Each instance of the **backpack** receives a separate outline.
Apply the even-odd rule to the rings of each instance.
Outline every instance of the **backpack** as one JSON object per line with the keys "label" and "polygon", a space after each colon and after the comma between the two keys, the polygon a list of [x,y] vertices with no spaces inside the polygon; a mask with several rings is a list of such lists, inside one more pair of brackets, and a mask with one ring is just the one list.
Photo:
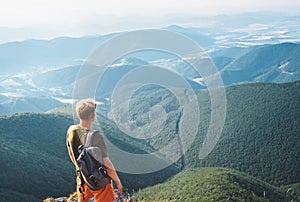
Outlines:
{"label": "backpack", "polygon": [[79,156],[76,160],[80,171],[81,177],[88,187],[92,190],[98,190],[103,188],[109,183],[110,183],[111,178],[107,175],[106,169],[104,165],[98,161],[95,155],[100,149],[97,147],[93,147],[91,142],[93,133],[95,132],[94,130],[90,130],[87,135],[85,145],[80,145],[78,148]]}

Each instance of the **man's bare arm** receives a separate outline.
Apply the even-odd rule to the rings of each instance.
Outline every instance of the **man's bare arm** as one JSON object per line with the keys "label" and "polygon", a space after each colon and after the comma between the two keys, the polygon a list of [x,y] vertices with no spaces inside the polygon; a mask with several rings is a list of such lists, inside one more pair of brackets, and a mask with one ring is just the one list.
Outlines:
{"label": "man's bare arm", "polygon": [[107,174],[114,180],[118,189],[118,194],[121,194],[123,189],[123,187],[119,178],[112,163],[108,157],[104,157],[103,160],[103,162],[107,170]]}

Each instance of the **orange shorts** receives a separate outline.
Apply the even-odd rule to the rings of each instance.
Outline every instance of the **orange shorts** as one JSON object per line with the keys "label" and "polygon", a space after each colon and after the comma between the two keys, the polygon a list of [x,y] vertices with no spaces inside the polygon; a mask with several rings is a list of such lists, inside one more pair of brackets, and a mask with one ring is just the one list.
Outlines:
{"label": "orange shorts", "polygon": [[78,190],[77,193],[79,197],[79,202],[89,202],[89,201],[93,196],[95,201],[96,202],[111,202],[114,200],[115,200],[114,190],[112,184],[113,183],[108,183],[105,188],[98,190],[94,191],[89,189],[85,183],[84,186],[84,198],[83,200],[83,196],[79,191],[79,189],[76,190]]}

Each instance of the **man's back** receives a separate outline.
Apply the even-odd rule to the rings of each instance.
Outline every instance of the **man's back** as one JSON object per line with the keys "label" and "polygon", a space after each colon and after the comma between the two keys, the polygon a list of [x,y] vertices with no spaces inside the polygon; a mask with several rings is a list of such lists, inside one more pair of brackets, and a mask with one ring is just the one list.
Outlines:
{"label": "man's back", "polygon": [[[67,135],[67,142],[69,142],[70,146],[72,149],[74,154],[74,158],[77,159],[79,156],[78,147],[81,145],[85,145],[87,135],[89,131],[90,130],[82,128],[78,125],[71,125],[69,129]],[[102,163],[102,158],[107,157],[107,151],[105,142],[104,137],[99,131],[95,131],[93,134],[92,139],[92,145],[90,146],[94,146],[99,148],[101,152],[101,158],[99,157],[98,157],[101,163]]]}

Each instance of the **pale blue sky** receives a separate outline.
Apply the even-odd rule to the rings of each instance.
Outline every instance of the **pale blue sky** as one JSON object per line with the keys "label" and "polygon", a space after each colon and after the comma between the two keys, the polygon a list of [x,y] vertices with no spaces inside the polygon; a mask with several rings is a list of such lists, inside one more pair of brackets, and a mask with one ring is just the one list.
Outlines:
{"label": "pale blue sky", "polygon": [[[245,12],[266,11],[281,12],[293,14],[298,14],[300,9],[300,0],[200,0],[84,0],[7,0],[1,1],[0,14],[0,43],[5,41],[16,40],[21,40],[24,38],[51,38],[64,35],[73,36],[92,35],[96,33],[103,34],[116,31],[123,31],[127,29],[143,28],[148,27],[163,26],[169,23],[176,23],[174,19],[178,19],[193,16],[228,14]],[[98,26],[98,30],[92,27]]]}

